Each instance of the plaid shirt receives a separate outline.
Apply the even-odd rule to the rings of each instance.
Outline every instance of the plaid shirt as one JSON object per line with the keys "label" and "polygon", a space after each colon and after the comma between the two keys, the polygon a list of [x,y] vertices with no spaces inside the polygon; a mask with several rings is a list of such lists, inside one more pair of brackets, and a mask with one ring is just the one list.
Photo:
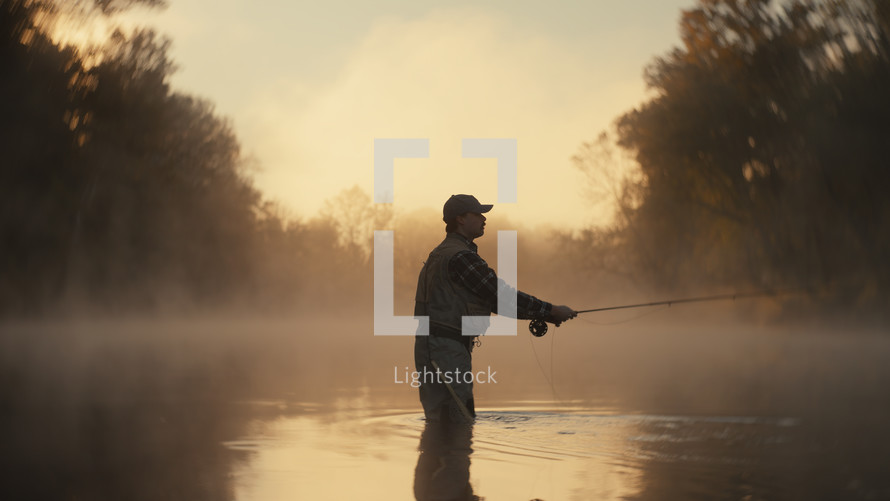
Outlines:
{"label": "plaid shirt", "polygon": [[[448,233],[449,237],[453,236],[465,240],[471,250],[461,251],[457,253],[449,260],[448,267],[451,279],[463,285],[480,297],[490,305],[493,313],[497,313],[497,296],[498,284],[503,282],[488,265],[477,253],[478,246],[457,233]],[[526,293],[516,290],[516,306],[517,318],[522,319],[544,318],[549,317],[552,305]]]}

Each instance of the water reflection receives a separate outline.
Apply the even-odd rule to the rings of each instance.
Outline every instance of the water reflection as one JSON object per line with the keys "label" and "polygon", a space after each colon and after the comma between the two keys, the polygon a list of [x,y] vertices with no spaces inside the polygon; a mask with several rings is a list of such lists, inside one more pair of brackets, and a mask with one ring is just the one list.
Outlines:
{"label": "water reflection", "polygon": [[[234,468],[235,500],[341,499],[489,500],[692,499],[883,499],[890,491],[877,472],[886,457],[886,433],[875,427],[845,430],[846,437],[827,434],[827,429],[810,418],[743,416],[695,416],[616,413],[615,409],[586,408],[554,409],[481,410],[474,426],[457,427],[425,422],[421,413],[356,408],[350,413],[301,415],[254,423],[252,434],[227,446],[250,454]],[[850,450],[851,437],[874,438],[871,449]]]}
{"label": "water reflection", "polygon": [[[691,354],[643,351],[623,338],[597,352],[576,350],[574,388],[610,396],[600,381],[621,381],[609,404],[572,394],[574,404],[497,400],[488,394],[473,427],[455,432],[426,425],[415,392],[388,380],[364,385],[347,383],[324,374],[328,351],[301,338],[289,350],[290,330],[270,331],[261,343],[237,329],[124,328],[112,324],[103,331],[37,328],[0,331],[0,499],[164,499],[290,501],[296,499],[418,500],[422,499],[551,500],[630,499],[890,499],[890,427],[890,401],[886,397],[890,379],[890,341],[885,337],[840,339],[805,336],[776,339],[739,337]],[[601,352],[632,362],[633,371],[604,363],[581,365],[582,359]],[[499,397],[524,381],[513,376],[494,389]],[[660,368],[652,352],[676,362]],[[360,360],[385,361],[384,353],[371,354]],[[255,396],[260,386],[276,397]],[[374,373],[371,368],[359,367],[352,374]],[[564,382],[560,393],[571,393]]]}
{"label": "water reflection", "polygon": [[589,408],[579,411],[546,411],[535,409],[481,411],[473,427],[425,423],[421,413],[353,408],[350,412],[302,414],[253,423],[251,434],[226,445],[250,455],[234,469],[235,498],[244,500],[327,499],[388,499],[443,500],[615,499],[635,494],[640,477],[638,447],[627,439],[638,434],[638,419],[601,413]]}
{"label": "water reflection", "polygon": [[227,395],[221,395],[217,384],[228,381],[222,371],[215,380],[172,361],[171,350],[159,350],[145,338],[102,337],[90,339],[69,327],[54,330],[42,326],[38,329],[0,330],[0,500],[144,500],[179,499],[224,501],[234,497],[229,469],[237,455],[221,443],[230,436],[244,433],[243,425],[248,421],[243,407],[231,404]]}
{"label": "water reflection", "polygon": [[455,424],[443,421],[427,421],[420,439],[419,456],[415,470],[414,487],[414,494],[417,501],[439,501],[443,500],[472,501],[482,499],[473,493],[473,489],[470,483],[470,461],[473,427],[469,424]]}

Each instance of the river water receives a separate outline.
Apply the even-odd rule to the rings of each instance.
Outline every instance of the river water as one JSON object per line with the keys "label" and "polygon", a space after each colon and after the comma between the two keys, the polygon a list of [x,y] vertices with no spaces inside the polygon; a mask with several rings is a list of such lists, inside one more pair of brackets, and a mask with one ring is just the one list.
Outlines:
{"label": "river water", "polygon": [[[572,500],[613,499],[889,499],[890,491],[887,433],[880,428],[840,430],[841,438],[799,416],[722,415],[718,416],[650,414],[579,405],[548,409],[537,404],[508,403],[480,411],[476,423],[468,430],[427,425],[416,410],[371,410],[355,406],[329,414],[307,414],[256,422],[249,433],[225,445],[245,454],[234,469],[235,500],[346,499],[384,500],[401,499]],[[885,442],[871,448],[859,439]]]}
{"label": "river water", "polygon": [[367,322],[335,326],[331,333],[357,332],[346,344],[330,335],[305,336],[305,325],[249,321],[202,323],[113,322],[12,325],[0,330],[0,499],[236,500],[240,501],[470,499],[503,500],[581,500],[602,499],[865,500],[890,498],[890,337],[884,332],[860,333],[735,329],[654,326],[594,331],[582,324],[538,340],[526,336],[487,340],[473,356],[476,369],[497,371],[498,383],[476,386],[477,422],[469,428],[437,428],[424,423],[415,389],[399,381],[399,373],[411,365],[411,339],[376,339],[361,330]]}

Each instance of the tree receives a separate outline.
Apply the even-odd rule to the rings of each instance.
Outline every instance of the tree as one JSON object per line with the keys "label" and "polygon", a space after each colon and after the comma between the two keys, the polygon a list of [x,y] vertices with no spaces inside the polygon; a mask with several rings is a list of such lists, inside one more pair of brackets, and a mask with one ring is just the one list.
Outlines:
{"label": "tree", "polygon": [[60,4],[25,0],[3,2],[0,92],[4,93],[0,140],[5,156],[0,172],[4,207],[0,222],[4,256],[0,296],[5,311],[38,312],[72,295],[107,308],[152,308],[165,303],[209,303],[229,298],[253,279],[252,268],[259,239],[258,211],[262,199],[244,175],[239,143],[227,121],[216,116],[210,103],[171,91],[166,81],[174,68],[167,55],[168,42],[145,30],[126,35],[118,31],[86,62],[78,48],[56,46],[47,33],[56,15],[101,16],[137,3],[158,4],[155,0],[142,2],[101,0]]}
{"label": "tree", "polygon": [[[833,281],[859,282],[852,296],[845,290],[846,303],[877,310],[887,305],[874,291],[890,291],[890,268],[879,255],[887,255],[890,206],[882,194],[890,186],[882,160],[887,157],[890,108],[884,89],[888,88],[887,2],[834,1],[702,0],[696,8],[684,12],[680,23],[683,46],[656,60],[646,69],[646,81],[656,96],[617,120],[618,143],[634,156],[640,167],[641,179],[624,189],[641,198],[616,232],[637,237],[620,239],[638,258],[637,267],[657,285],[667,288],[692,283],[740,287],[746,284],[765,286]],[[654,259],[645,249],[658,249]]]}

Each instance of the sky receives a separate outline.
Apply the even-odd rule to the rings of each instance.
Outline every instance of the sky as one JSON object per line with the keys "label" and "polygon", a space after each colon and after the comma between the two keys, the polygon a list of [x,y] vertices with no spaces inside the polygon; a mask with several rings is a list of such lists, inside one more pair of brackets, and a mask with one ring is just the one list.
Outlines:
{"label": "sky", "polygon": [[570,158],[622,114],[643,102],[647,95],[642,76],[647,63],[679,44],[678,23],[681,10],[695,4],[690,0],[539,2],[517,1],[347,1],[309,2],[289,0],[171,0],[165,10],[138,13],[140,23],[152,26],[172,40],[171,54],[179,69],[170,81],[174,89],[210,99],[220,114],[230,119],[249,162],[256,187],[296,217],[311,217],[339,192],[357,185],[369,194],[374,192],[374,140],[378,138],[428,138],[430,158],[395,161],[394,210],[407,212],[423,207],[439,210],[451,193],[473,193],[484,203],[498,201],[496,160],[461,158],[462,138],[508,138],[517,140],[517,203],[497,204],[493,213],[532,226],[546,224],[571,230],[606,222],[610,214],[608,203],[592,203],[583,175]]}

